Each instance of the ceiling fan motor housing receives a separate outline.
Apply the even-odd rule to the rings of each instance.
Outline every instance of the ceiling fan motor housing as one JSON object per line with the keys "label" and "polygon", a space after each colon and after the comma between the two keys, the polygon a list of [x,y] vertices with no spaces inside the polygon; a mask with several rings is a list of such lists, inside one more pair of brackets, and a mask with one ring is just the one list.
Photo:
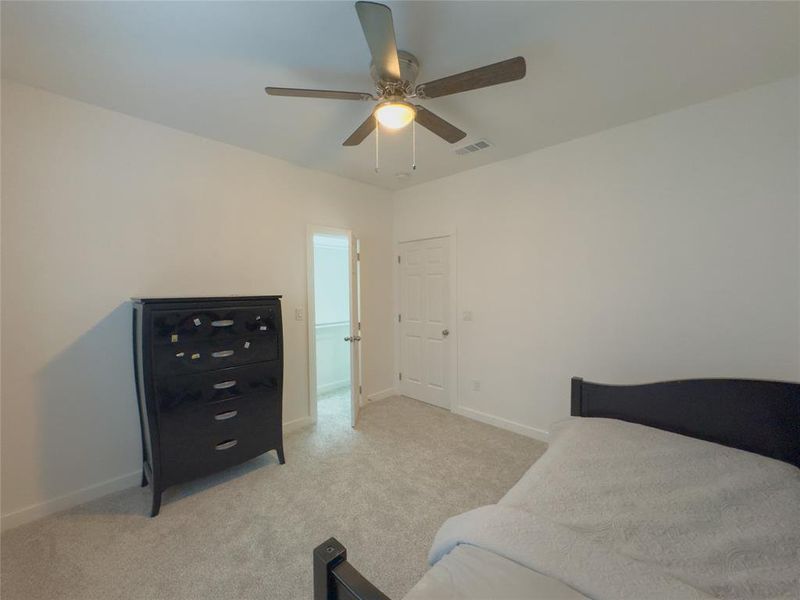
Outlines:
{"label": "ceiling fan motor housing", "polygon": [[[398,50],[397,52],[402,82],[407,83],[412,89],[417,79],[419,70],[419,60],[412,54],[403,50]],[[370,63],[370,74],[372,78],[377,84],[384,83],[392,83],[390,82],[382,82],[378,74],[374,63]]]}

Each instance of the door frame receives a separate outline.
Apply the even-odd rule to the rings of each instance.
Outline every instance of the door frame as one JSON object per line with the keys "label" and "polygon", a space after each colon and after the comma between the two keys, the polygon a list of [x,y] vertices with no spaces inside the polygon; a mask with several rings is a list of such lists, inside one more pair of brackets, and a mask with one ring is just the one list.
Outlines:
{"label": "door frame", "polygon": [[401,337],[401,326],[397,317],[400,313],[402,288],[401,266],[397,259],[401,254],[401,244],[411,242],[423,241],[432,239],[449,238],[449,255],[448,259],[449,275],[449,309],[451,323],[449,327],[451,344],[448,360],[448,376],[451,383],[448,395],[449,405],[447,409],[455,413],[459,407],[460,391],[459,368],[459,327],[460,315],[458,302],[457,251],[458,246],[456,230],[417,237],[400,237],[395,240],[394,248],[395,254],[393,258],[394,268],[394,313],[393,317],[394,327],[394,384],[396,392],[400,396],[400,385],[399,374],[402,368]]}
{"label": "door frame", "polygon": [[[308,372],[308,380],[309,416],[312,423],[317,423],[317,404],[318,400],[316,384],[316,334],[315,287],[314,276],[315,272],[314,253],[314,234],[344,235],[348,241],[348,264],[350,299],[351,331],[352,331],[352,316],[354,303],[361,300],[353,297],[352,282],[357,275],[353,272],[355,258],[353,254],[354,240],[357,239],[352,230],[343,228],[315,225],[308,225],[306,238],[307,303]],[[356,392],[358,406],[354,407],[351,401],[351,421],[355,421],[358,407],[362,404],[361,392]],[[354,391],[359,385],[359,381],[352,381],[353,367],[351,363],[351,397]]]}

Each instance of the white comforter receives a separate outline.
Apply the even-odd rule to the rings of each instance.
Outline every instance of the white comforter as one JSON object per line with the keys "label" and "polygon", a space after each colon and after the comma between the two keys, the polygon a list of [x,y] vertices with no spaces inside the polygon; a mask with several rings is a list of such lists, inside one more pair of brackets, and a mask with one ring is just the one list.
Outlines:
{"label": "white comforter", "polygon": [[554,428],[549,449],[497,505],[479,508],[448,520],[438,533],[429,557],[432,565],[458,544],[476,545],[562,582],[596,600],[675,598],[800,598],[800,469],[769,458],[638,425],[607,419],[580,418],[564,421]]}

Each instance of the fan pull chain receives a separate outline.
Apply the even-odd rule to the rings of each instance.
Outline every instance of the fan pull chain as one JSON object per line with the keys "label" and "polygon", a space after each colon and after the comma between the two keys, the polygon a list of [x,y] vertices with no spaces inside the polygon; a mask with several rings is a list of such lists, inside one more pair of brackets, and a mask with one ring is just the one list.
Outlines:
{"label": "fan pull chain", "polygon": [[416,169],[416,120],[415,117],[412,121],[412,171]]}
{"label": "fan pull chain", "polygon": [[375,147],[375,173],[379,173],[379,138],[380,124],[376,118],[375,138],[376,142]]}

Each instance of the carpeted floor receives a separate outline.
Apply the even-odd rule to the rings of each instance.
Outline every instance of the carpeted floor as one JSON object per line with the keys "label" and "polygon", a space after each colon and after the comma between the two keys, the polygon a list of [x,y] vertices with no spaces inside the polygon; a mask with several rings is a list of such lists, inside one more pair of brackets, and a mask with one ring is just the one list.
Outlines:
{"label": "carpeted floor", "polygon": [[399,600],[425,572],[427,552],[437,529],[447,517],[498,500],[542,453],[546,445],[401,396],[374,403],[364,409],[357,430],[349,426],[348,395],[334,394],[320,400],[318,425],[286,435],[286,465],[280,466],[271,454],[210,478],[174,488],[165,493],[160,517],[148,519],[149,489],[130,489],[2,534],[0,589],[3,600],[70,599],[307,600],[311,599],[311,549],[332,535],[347,547],[350,561],[394,600]]}

